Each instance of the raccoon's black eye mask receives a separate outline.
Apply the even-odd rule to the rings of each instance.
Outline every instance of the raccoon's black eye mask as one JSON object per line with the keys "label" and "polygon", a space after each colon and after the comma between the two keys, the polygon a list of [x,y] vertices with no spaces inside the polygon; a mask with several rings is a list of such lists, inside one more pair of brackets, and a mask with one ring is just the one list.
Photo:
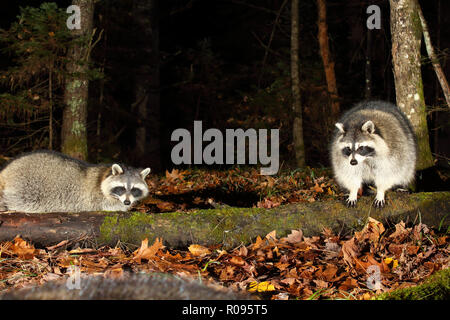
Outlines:
{"label": "raccoon's black eye mask", "polygon": [[342,151],[343,155],[348,156],[352,153],[352,151],[350,147],[346,147],[342,149]]}
{"label": "raccoon's black eye mask", "polygon": [[[370,156],[374,154],[374,149],[370,147],[366,146],[360,146],[355,152],[363,156]],[[343,156],[344,155],[348,157],[352,154],[352,150],[350,147],[346,147],[342,149]]]}
{"label": "raccoon's black eye mask", "polygon": [[359,154],[363,156],[369,156],[374,154],[374,149],[370,147],[366,146],[361,146],[355,151]]}
{"label": "raccoon's black eye mask", "polygon": [[119,187],[114,187],[111,191],[111,193],[115,194],[121,196],[119,195],[123,195],[126,191],[125,187],[117,186]]}
{"label": "raccoon's black eye mask", "polygon": [[142,190],[141,190],[137,188],[132,188],[131,191],[131,193],[134,198],[138,198],[142,196]]}

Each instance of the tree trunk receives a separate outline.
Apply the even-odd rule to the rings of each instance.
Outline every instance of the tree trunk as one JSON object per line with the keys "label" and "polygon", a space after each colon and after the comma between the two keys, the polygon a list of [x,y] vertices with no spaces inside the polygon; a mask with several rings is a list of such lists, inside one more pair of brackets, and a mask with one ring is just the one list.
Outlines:
{"label": "tree trunk", "polygon": [[231,207],[209,210],[198,210],[187,213],[179,212],[152,214],[136,212],[119,213],[103,212],[26,214],[20,213],[0,213],[0,241],[10,241],[17,235],[31,240],[38,246],[50,246],[65,240],[70,240],[72,244],[88,239],[99,245],[115,246],[118,241],[139,246],[142,240],[148,238],[151,243],[158,237],[162,237],[165,244],[171,247],[185,247],[192,243],[204,245],[222,245],[228,249],[241,244],[248,245],[258,236],[264,236],[275,229],[278,236],[286,236],[292,230],[301,229],[306,237],[318,235],[326,228],[341,234],[351,233],[364,226],[369,216],[381,222],[396,223],[402,220],[406,222],[420,221],[430,227],[440,227],[441,231],[449,227],[450,192],[410,194],[400,193],[389,193],[387,206],[381,210],[372,210],[373,197],[362,197],[358,202],[357,208],[347,208],[343,202],[339,200],[309,203],[294,203],[270,209],[258,208],[239,208]]}
{"label": "tree trunk", "polygon": [[296,163],[298,167],[305,167],[305,152],[303,134],[302,112],[300,88],[299,65],[299,0],[292,0],[291,9],[291,72],[292,100],[294,118],[293,125],[293,140]]}
{"label": "tree trunk", "polygon": [[324,68],[328,91],[328,95],[331,102],[331,107],[332,115],[333,119],[337,119],[340,111],[339,99],[337,89],[335,73],[334,66],[334,62],[331,57],[330,53],[326,17],[326,0],[317,0],[318,16],[318,38],[320,47],[320,51]]}
{"label": "tree trunk", "polygon": [[406,115],[411,122],[417,137],[418,145],[418,151],[417,170],[421,170],[433,166],[433,159],[430,148],[427,121],[426,107],[424,99],[423,85],[422,81],[420,56],[422,30],[418,10],[419,9],[417,0],[390,0],[391,16],[392,53],[397,105]]}
{"label": "tree trunk", "polygon": [[149,165],[154,169],[160,168],[160,107],[159,78],[159,21],[158,0],[146,0],[144,1],[135,1],[133,8],[133,15],[135,22],[136,30],[140,30],[136,37],[137,48],[138,48],[134,66],[135,80],[135,101],[134,106],[138,119],[138,126],[136,130],[136,152],[137,162],[141,165]]}
{"label": "tree trunk", "polygon": [[75,39],[87,39],[76,44],[69,49],[68,56],[69,62],[67,67],[68,75],[66,81],[64,97],[65,107],[63,113],[63,120],[61,132],[62,144],[62,152],[76,158],[85,160],[88,154],[87,145],[87,116],[88,90],[89,82],[87,76],[90,48],[88,39],[90,39],[93,29],[94,0],[73,0],[71,4],[79,6],[81,15],[81,28],[71,30]]}

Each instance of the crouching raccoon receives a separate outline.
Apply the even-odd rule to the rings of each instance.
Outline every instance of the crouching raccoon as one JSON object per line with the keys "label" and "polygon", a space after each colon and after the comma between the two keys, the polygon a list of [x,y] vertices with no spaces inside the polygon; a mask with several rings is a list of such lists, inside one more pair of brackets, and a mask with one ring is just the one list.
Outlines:
{"label": "crouching raccoon", "polygon": [[146,197],[149,191],[145,179],[150,172],[150,168],[141,170],[118,164],[106,165],[101,164],[95,165],[69,157],[60,153],[49,151],[37,151],[30,153],[24,154],[7,163],[0,173],[0,210],[10,210],[28,213],[100,211],[127,211],[140,200]]}
{"label": "crouching raccoon", "polygon": [[205,285],[193,280],[181,279],[171,275],[154,273],[155,274],[135,274],[123,277],[119,279],[111,279],[98,276],[87,276],[80,279],[80,289],[73,288],[69,289],[65,282],[56,281],[47,283],[41,286],[30,288],[11,290],[0,296],[0,300],[240,300],[251,299],[249,295],[239,293],[218,285],[214,286]]}

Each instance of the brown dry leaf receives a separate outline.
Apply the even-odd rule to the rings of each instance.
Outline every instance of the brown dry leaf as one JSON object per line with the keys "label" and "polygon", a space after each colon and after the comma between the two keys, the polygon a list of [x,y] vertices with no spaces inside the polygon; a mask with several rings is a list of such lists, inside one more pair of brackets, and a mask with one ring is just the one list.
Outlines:
{"label": "brown dry leaf", "polygon": [[322,272],[322,276],[324,277],[326,281],[330,282],[335,276],[338,270],[338,267],[334,265],[330,264],[328,264],[326,269]]}
{"label": "brown dry leaf", "polygon": [[400,257],[406,245],[407,244],[400,244],[391,243],[388,247],[388,251],[395,255],[396,257]]}
{"label": "brown dry leaf", "polygon": [[319,186],[320,185],[316,182],[314,186],[309,189],[318,193],[323,193],[323,188]]}
{"label": "brown dry leaf", "polygon": [[328,282],[318,279],[317,279],[313,280],[313,281],[319,289],[320,288],[328,288]]}
{"label": "brown dry leaf", "polygon": [[29,244],[24,240],[18,236],[14,239],[14,243],[10,248],[10,250],[15,254],[19,256],[19,258],[27,260],[33,258],[35,254],[36,254],[40,251],[36,249],[35,249],[33,245]]}
{"label": "brown dry leaf", "polygon": [[343,258],[346,263],[351,267],[353,266],[354,260],[356,258],[357,258],[360,252],[359,248],[356,244],[355,241],[356,241],[355,237],[354,237],[349,240],[345,242],[342,246]]}
{"label": "brown dry leaf", "polygon": [[266,239],[275,241],[277,240],[276,237],[276,230],[274,230],[272,231],[265,236]]}
{"label": "brown dry leaf", "polygon": [[267,186],[270,188],[272,188],[274,185],[276,180],[273,178],[267,175],[268,176],[265,176],[267,180],[267,184],[268,182]]}
{"label": "brown dry leaf", "polygon": [[297,279],[293,277],[287,277],[285,278],[281,280],[280,279],[280,283],[286,284],[290,286],[294,284],[295,283]]}
{"label": "brown dry leaf", "polygon": [[325,259],[330,260],[336,257],[338,257],[341,250],[341,247],[336,242],[328,241],[325,245]]}
{"label": "brown dry leaf", "polygon": [[263,201],[259,201],[257,204],[257,207],[260,208],[268,208],[268,209],[276,207],[282,204],[278,201],[274,201],[270,199],[265,198]]}
{"label": "brown dry leaf", "polygon": [[284,271],[285,270],[289,267],[290,263],[286,263],[278,262],[273,265],[281,271]]}
{"label": "brown dry leaf", "polygon": [[295,244],[301,242],[303,238],[303,234],[302,230],[291,230],[291,233],[286,237],[279,240],[282,242],[287,242],[291,244]]}
{"label": "brown dry leaf", "polygon": [[427,262],[424,263],[424,267],[428,269],[429,270],[430,274],[434,272],[434,271],[439,269],[439,266],[435,263],[427,261]]}
{"label": "brown dry leaf", "polygon": [[435,243],[439,246],[446,244],[448,236],[442,236],[438,238],[437,238],[436,242],[438,243]]}
{"label": "brown dry leaf", "polygon": [[219,278],[221,281],[234,280],[234,277],[235,267],[230,265],[227,265],[226,267],[222,269],[220,273]]}
{"label": "brown dry leaf", "polygon": [[183,171],[179,171],[178,169],[171,169],[173,170],[169,173],[166,169],[166,179],[170,180],[168,181],[173,181],[177,179],[182,180],[184,179],[184,174],[185,176],[188,172],[187,170]]}
{"label": "brown dry leaf", "polygon": [[162,238],[157,238],[151,247],[148,247],[148,240],[147,238],[142,241],[141,246],[138,250],[134,251],[133,254],[134,255],[133,260],[137,261],[139,264],[141,261],[141,259],[149,260],[154,257],[158,250],[162,249],[165,247],[162,242]]}
{"label": "brown dry leaf", "polygon": [[245,258],[248,254],[248,250],[247,247],[243,246],[241,246],[238,251],[237,254],[240,256],[244,256]]}
{"label": "brown dry leaf", "polygon": [[193,244],[189,246],[188,249],[194,257],[195,256],[204,256],[212,253],[211,252],[208,248],[197,244]]}
{"label": "brown dry leaf", "polygon": [[117,279],[123,277],[124,273],[122,266],[113,266],[104,272],[104,277],[108,278]]}
{"label": "brown dry leaf", "polygon": [[163,211],[170,211],[174,210],[175,206],[173,203],[169,202],[160,202],[156,204],[159,209]]}
{"label": "brown dry leaf", "polygon": [[255,250],[261,247],[264,243],[264,242],[260,236],[258,235],[256,239],[254,244],[252,244],[252,249]]}
{"label": "brown dry leaf", "polygon": [[234,256],[228,261],[231,263],[239,266],[243,266],[246,263],[244,259],[238,256]]}
{"label": "brown dry leaf", "polygon": [[397,243],[401,243],[410,235],[411,229],[412,228],[405,228],[405,224],[402,220],[401,222],[396,224],[395,227],[395,231],[387,238]]}
{"label": "brown dry leaf", "polygon": [[339,290],[346,291],[348,291],[353,288],[358,287],[358,284],[356,279],[349,277],[339,286]]}
{"label": "brown dry leaf", "polygon": [[89,270],[93,271],[97,271],[105,269],[108,266],[109,262],[101,259],[98,262],[86,259],[82,259],[81,261],[81,265]]}
{"label": "brown dry leaf", "polygon": [[285,292],[283,292],[272,296],[271,299],[272,300],[289,300],[289,293]]}
{"label": "brown dry leaf", "polygon": [[355,236],[358,241],[362,241],[363,240],[368,239],[373,243],[377,243],[381,235],[385,230],[385,229],[382,223],[370,217],[369,218],[367,223],[361,232],[355,232]]}
{"label": "brown dry leaf", "polygon": [[116,248],[111,248],[108,250],[108,254],[113,257],[119,260],[124,259],[126,259],[128,256],[124,253],[122,249],[118,247],[114,247]]}
{"label": "brown dry leaf", "polygon": [[410,255],[417,255],[417,253],[420,248],[419,246],[411,245],[407,245],[406,248],[407,253]]}

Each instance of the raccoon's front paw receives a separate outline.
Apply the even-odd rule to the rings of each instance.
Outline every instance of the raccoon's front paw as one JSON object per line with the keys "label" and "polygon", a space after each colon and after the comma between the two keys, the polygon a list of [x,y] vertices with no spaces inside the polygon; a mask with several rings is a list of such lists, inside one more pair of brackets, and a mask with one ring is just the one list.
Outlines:
{"label": "raccoon's front paw", "polygon": [[383,199],[377,199],[377,197],[374,201],[373,206],[378,209],[380,209],[384,207],[385,205],[385,200]]}
{"label": "raccoon's front paw", "polygon": [[355,207],[356,205],[357,199],[351,199],[350,197],[346,199],[346,203],[347,207]]}

